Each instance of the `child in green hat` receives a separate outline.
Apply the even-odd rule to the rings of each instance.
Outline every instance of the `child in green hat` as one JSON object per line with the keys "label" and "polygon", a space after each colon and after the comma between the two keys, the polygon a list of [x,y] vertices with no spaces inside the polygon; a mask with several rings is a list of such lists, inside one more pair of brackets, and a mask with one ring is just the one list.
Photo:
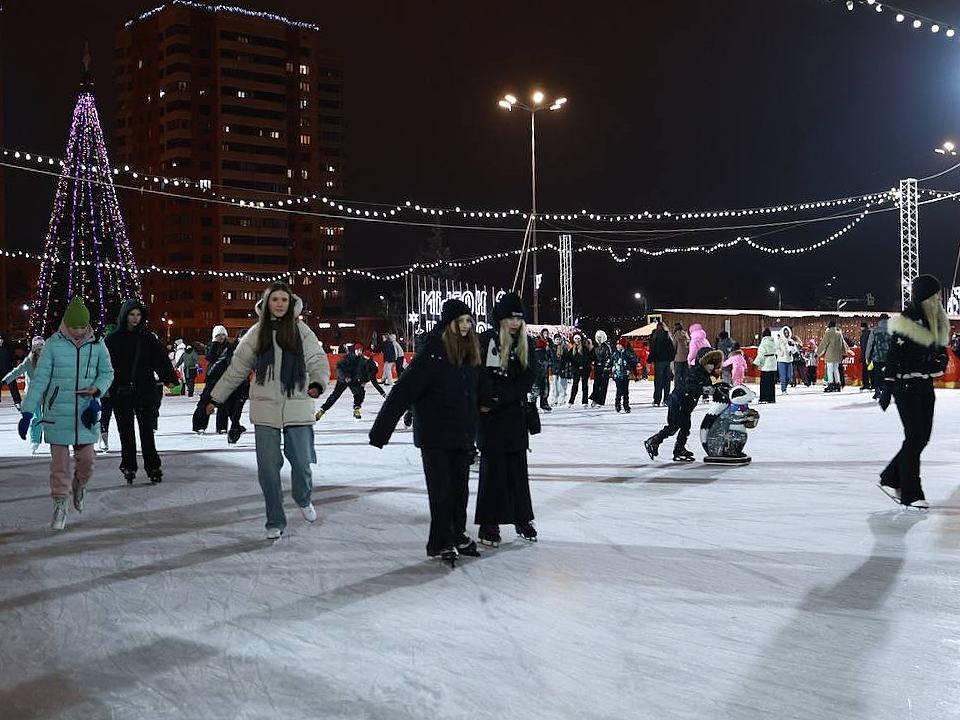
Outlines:
{"label": "child in green hat", "polygon": [[[20,436],[25,439],[32,419],[43,408],[45,441],[50,445],[51,457],[50,483],[51,495],[55,502],[52,526],[53,530],[64,530],[67,511],[66,500],[72,489],[74,507],[79,513],[83,510],[86,483],[92,475],[94,467],[94,443],[99,437],[99,397],[110,387],[114,374],[109,354],[102,340],[98,339],[90,325],[90,313],[80,297],[73,297],[65,313],[59,330],[47,340],[22,406],[22,418],[19,425]],[[69,445],[74,447],[74,467],[71,473]]]}

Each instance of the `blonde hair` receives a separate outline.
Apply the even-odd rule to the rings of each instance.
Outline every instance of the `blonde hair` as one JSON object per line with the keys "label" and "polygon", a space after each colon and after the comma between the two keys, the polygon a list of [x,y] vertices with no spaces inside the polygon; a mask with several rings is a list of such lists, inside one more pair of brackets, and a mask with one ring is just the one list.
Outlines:
{"label": "blonde hair", "polygon": [[469,366],[478,366],[480,362],[480,351],[478,338],[472,326],[466,336],[460,334],[459,329],[455,328],[458,320],[454,319],[444,328],[441,338],[448,362],[457,367],[461,367],[465,361]]}
{"label": "blonde hair", "polygon": [[[508,317],[500,320],[499,336],[500,354],[500,366],[501,370],[506,371],[509,363],[511,345],[513,342],[513,336],[507,324]],[[523,369],[527,368],[529,363],[528,350],[528,344],[526,340],[526,326],[525,321],[521,318],[519,328],[517,332],[515,354]]]}

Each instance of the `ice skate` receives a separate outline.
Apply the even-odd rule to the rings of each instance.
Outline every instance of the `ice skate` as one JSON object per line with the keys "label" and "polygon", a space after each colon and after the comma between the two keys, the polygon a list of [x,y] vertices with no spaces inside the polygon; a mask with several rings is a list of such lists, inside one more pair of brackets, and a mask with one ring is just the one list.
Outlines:
{"label": "ice skate", "polygon": [[132,485],[136,476],[137,472],[135,469],[130,469],[120,468],[121,475],[128,484]]}
{"label": "ice skate", "polygon": [[453,569],[459,556],[456,547],[451,547],[440,552],[437,556],[441,562],[447,564]]}
{"label": "ice skate", "polygon": [[655,460],[658,455],[658,448],[660,443],[654,438],[656,437],[651,437],[644,441],[644,445],[645,449],[649,456],[651,460]]}
{"label": "ice skate", "polygon": [[306,521],[312,523],[316,521],[318,516],[314,507],[312,503],[305,506],[300,507],[301,512],[303,516]]}
{"label": "ice skate", "polygon": [[900,489],[888,485],[884,485],[882,481],[877,484],[881,491],[896,503],[900,505]]}
{"label": "ice skate", "polygon": [[270,540],[278,540],[282,535],[284,531],[280,528],[272,528],[267,528],[266,537]]}
{"label": "ice skate", "polygon": [[156,469],[148,471],[148,477],[151,483],[158,484],[162,482],[163,474],[161,468],[156,468]]}
{"label": "ice skate", "polygon": [[246,430],[246,428],[242,426],[237,426],[232,428],[228,431],[227,440],[228,444],[236,444],[240,437]]}
{"label": "ice skate", "polygon": [[485,545],[490,547],[497,548],[501,541],[499,526],[495,525],[481,525],[478,532],[478,538],[481,545]]}
{"label": "ice skate", "polygon": [[919,499],[903,506],[905,509],[917,511],[928,511],[930,508],[929,502],[924,499]]}
{"label": "ice skate", "polygon": [[361,408],[359,407],[354,407],[353,412],[353,416],[356,421],[360,421],[361,419]]}
{"label": "ice skate", "polygon": [[693,462],[695,458],[694,454],[686,448],[675,448],[673,454],[673,461],[678,462]]}
{"label": "ice skate", "polygon": [[518,536],[530,542],[538,542],[538,533],[532,521],[522,526],[515,526]]}
{"label": "ice skate", "polygon": [[474,541],[467,535],[463,535],[457,543],[456,548],[459,555],[473,557],[480,557],[480,552],[475,541]]}
{"label": "ice skate", "polygon": [[67,512],[66,499],[55,499],[55,505],[54,512],[51,524],[51,528],[56,531],[61,531],[65,529],[65,527]]}
{"label": "ice skate", "polygon": [[73,496],[73,505],[76,511],[82,513],[84,508],[85,494],[85,484],[78,482],[75,477],[72,488]]}

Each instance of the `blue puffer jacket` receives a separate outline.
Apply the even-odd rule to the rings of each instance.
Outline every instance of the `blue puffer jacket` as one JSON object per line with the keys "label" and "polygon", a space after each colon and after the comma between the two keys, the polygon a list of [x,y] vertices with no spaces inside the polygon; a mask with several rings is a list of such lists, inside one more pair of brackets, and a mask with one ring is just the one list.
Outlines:
{"label": "blue puffer jacket", "polygon": [[43,406],[43,430],[47,442],[52,444],[73,445],[91,444],[100,438],[99,422],[86,429],[81,420],[81,414],[89,407],[92,397],[77,395],[77,391],[95,385],[102,396],[112,384],[114,373],[109,354],[103,342],[90,329],[78,347],[69,337],[62,325],[60,330],[47,340],[22,406],[23,412],[37,415]]}

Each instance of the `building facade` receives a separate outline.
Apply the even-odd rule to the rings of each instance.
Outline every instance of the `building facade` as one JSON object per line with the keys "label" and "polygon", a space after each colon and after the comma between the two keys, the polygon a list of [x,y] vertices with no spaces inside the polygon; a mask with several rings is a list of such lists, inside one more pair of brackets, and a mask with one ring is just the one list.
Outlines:
{"label": "building facade", "polygon": [[[116,164],[171,181],[144,185],[170,194],[128,192],[119,194],[136,259],[143,272],[144,297],[158,332],[162,323],[170,336],[206,342],[213,325],[224,324],[231,332],[251,326],[254,305],[265,284],[245,280],[240,272],[272,277],[302,268],[335,270],[343,266],[343,224],[309,214],[321,211],[320,201],[292,203],[290,212],[251,207],[249,202],[275,202],[282,198],[342,197],[344,152],[343,63],[329,51],[318,26],[265,13],[176,1],[143,14],[118,31],[115,38],[116,126]],[[321,319],[343,314],[343,279],[335,276],[289,277],[296,293],[305,300],[304,318],[314,329]],[[179,190],[173,183],[179,177],[200,183],[207,191]],[[163,274],[150,268],[212,271],[216,274]],[[242,208],[224,197],[248,201]]]}

